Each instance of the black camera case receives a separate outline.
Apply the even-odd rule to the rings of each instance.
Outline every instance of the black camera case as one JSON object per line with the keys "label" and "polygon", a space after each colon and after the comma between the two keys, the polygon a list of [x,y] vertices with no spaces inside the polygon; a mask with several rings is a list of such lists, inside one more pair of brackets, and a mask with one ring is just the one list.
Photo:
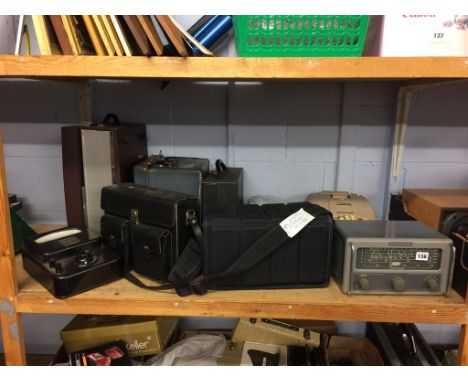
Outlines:
{"label": "black camera case", "polygon": [[200,216],[200,203],[198,198],[177,192],[158,189],[131,183],[123,183],[102,188],[101,207],[105,213],[101,221],[101,232],[104,242],[112,247],[109,243],[114,244],[117,249],[126,252],[127,266],[134,269],[137,273],[159,281],[166,281],[169,273],[190,239],[194,238],[194,233],[189,221],[195,216]]}

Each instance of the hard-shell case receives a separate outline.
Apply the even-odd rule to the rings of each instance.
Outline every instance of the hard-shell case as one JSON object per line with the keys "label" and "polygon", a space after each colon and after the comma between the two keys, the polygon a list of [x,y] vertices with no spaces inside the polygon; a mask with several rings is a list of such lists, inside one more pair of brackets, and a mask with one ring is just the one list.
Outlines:
{"label": "hard-shell case", "polygon": [[131,223],[128,232],[131,242],[131,252],[130,257],[137,273],[159,280],[166,280],[167,274],[176,262],[189,240],[195,236],[187,219],[193,211],[198,217],[200,212],[199,199],[182,193],[158,189],[130,183],[123,183],[102,188],[101,207],[107,215],[126,219]]}
{"label": "hard-shell case", "polygon": [[135,183],[161,189],[183,193],[200,198],[202,181],[209,174],[209,160],[205,158],[167,157],[156,155],[135,165],[133,169]]}
{"label": "hard-shell case", "polygon": [[202,182],[202,205],[205,209],[210,206],[221,205],[227,206],[225,205],[235,206],[243,204],[243,168],[236,168],[227,167],[223,168],[220,168],[208,175]]}
{"label": "hard-shell case", "polygon": [[120,123],[114,115],[108,115],[102,124],[66,126],[61,129],[65,200],[68,226],[84,226],[95,233],[99,233],[99,225],[101,214],[99,207],[100,188],[114,183],[129,182],[133,181],[133,175],[132,170],[134,165],[147,157],[146,125],[124,123]]}

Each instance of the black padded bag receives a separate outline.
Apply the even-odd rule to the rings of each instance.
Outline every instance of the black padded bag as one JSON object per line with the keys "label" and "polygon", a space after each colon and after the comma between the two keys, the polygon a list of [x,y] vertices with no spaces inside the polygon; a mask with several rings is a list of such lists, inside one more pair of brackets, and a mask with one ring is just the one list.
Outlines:
{"label": "black padded bag", "polygon": [[[330,279],[330,268],[333,227],[333,220],[330,212],[319,206],[308,203],[292,203],[287,205],[282,204],[256,205],[243,205],[236,208],[226,208],[219,206],[207,209],[203,225],[204,245],[203,256],[204,260],[203,269],[203,278],[209,281],[209,289],[260,289],[326,287]],[[233,264],[260,238],[277,227],[281,221],[301,208],[316,217],[294,237],[288,240],[273,252],[251,267],[246,266],[245,270],[226,278],[213,276],[223,274]],[[272,237],[272,241],[284,232],[281,228]]]}

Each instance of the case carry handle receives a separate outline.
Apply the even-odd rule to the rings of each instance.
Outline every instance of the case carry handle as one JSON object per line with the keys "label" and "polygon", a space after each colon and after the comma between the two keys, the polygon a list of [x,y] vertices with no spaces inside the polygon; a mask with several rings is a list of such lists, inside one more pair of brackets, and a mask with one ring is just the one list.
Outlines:
{"label": "case carry handle", "polygon": [[104,118],[102,121],[102,124],[115,125],[120,125],[120,121],[116,114],[112,113],[108,113]]}
{"label": "case carry handle", "polygon": [[228,167],[225,164],[221,159],[217,159],[219,160],[216,160],[215,165],[217,174],[219,174],[223,172],[227,172],[228,171]]}

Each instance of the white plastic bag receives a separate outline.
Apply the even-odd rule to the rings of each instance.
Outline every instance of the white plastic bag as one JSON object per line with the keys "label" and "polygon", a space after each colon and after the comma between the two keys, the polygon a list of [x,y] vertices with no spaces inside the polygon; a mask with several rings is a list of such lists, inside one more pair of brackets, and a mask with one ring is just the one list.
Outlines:
{"label": "white plastic bag", "polygon": [[205,334],[201,334],[183,340],[173,345],[161,353],[147,360],[145,364],[147,366],[217,366],[217,359],[221,357],[226,346],[226,339],[222,336]]}

